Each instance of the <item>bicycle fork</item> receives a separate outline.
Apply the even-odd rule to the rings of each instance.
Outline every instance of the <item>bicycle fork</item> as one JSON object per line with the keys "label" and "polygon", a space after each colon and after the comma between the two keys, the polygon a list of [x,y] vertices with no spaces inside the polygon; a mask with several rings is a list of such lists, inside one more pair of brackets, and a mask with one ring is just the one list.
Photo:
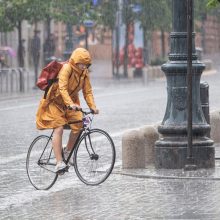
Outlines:
{"label": "bicycle fork", "polygon": [[[96,162],[99,158],[99,155],[95,153],[95,151],[92,145],[92,143],[91,138],[89,132],[88,135],[85,136],[85,143],[86,149],[88,153],[91,160],[96,160]],[[92,152],[91,153],[88,147],[87,140],[88,138],[89,140],[89,142],[90,148]]]}

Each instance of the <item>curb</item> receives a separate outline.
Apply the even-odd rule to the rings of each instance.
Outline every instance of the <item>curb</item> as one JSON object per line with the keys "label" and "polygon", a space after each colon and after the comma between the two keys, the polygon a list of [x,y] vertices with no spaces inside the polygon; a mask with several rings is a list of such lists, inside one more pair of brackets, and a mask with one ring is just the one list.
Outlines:
{"label": "curb", "polygon": [[169,176],[162,176],[146,175],[140,175],[134,174],[122,173],[124,172],[120,173],[115,172],[117,173],[112,172],[114,173],[112,174],[119,174],[123,176],[128,176],[136,178],[145,179],[174,179],[191,180],[199,180],[220,181],[220,177],[185,177]]}
{"label": "curb", "polygon": [[[177,179],[194,180],[201,180],[220,181],[220,177],[186,177],[170,176],[160,176],[152,175],[136,174],[120,172],[114,172],[113,170],[112,174],[127,176],[134,177],[134,178],[151,179]],[[191,170],[190,172],[192,172]]]}
{"label": "curb", "polygon": [[[112,174],[126,176],[135,177],[133,178],[152,179],[168,179],[197,180],[218,181],[220,181],[220,161],[216,164],[216,168],[204,169],[199,169],[195,171],[185,171],[182,169],[169,170],[163,169],[158,169],[158,170],[153,167],[142,169],[125,169],[123,170],[121,165],[118,165],[113,169]],[[164,172],[164,176],[163,174],[154,174],[154,173],[158,171],[159,172]],[[218,169],[218,176],[212,176],[210,175],[215,175],[215,173]],[[202,174],[203,173],[207,175],[205,176],[197,176]],[[172,175],[167,175],[168,172],[172,173]],[[184,176],[178,176],[178,174],[181,175],[186,175]],[[149,174],[150,171],[152,174]]]}

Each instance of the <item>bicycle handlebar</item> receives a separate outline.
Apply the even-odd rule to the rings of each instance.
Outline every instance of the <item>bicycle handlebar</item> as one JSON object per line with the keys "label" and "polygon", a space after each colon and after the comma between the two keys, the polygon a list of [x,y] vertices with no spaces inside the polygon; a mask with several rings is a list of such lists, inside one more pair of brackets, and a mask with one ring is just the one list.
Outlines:
{"label": "bicycle handlebar", "polygon": [[[84,114],[86,115],[90,114],[94,114],[94,110],[90,109],[91,110],[87,111],[81,108],[76,107],[75,111],[80,111]],[[68,108],[69,110],[73,110],[74,109],[69,106]]]}
{"label": "bicycle handlebar", "polygon": [[84,110],[81,108],[76,108],[76,111],[80,111],[84,114],[86,115],[90,114],[94,114],[94,110],[90,109],[89,111]]}

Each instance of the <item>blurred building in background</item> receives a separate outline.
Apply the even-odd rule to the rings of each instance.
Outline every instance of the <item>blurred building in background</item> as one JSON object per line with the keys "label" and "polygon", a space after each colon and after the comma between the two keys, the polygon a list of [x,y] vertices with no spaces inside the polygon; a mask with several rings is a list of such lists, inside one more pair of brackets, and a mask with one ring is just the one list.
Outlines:
{"label": "blurred building in background", "polygon": [[[214,17],[208,15],[203,23],[196,22],[197,29],[196,29],[196,46],[202,49],[204,53],[216,53],[220,51],[220,22]],[[94,59],[112,59],[112,41],[115,45],[114,39],[112,36],[112,32],[106,28],[100,25],[96,25],[88,30],[88,48]],[[43,46],[47,37],[47,26],[43,22],[37,23],[37,27],[29,24],[25,20],[22,24],[23,28],[22,39],[23,37],[23,44],[25,53],[24,58],[25,68],[33,68],[33,63],[30,54],[30,42],[34,35],[34,31],[36,28],[39,32],[39,36],[41,40],[40,57],[40,66],[44,66],[44,51]],[[141,30],[138,24],[133,24],[129,33],[128,62],[128,66],[137,65],[143,65],[142,60],[143,53]],[[15,30],[14,32],[0,33],[0,53],[1,57],[5,57],[4,59],[8,66],[13,67],[17,67],[17,58],[9,52],[3,50],[4,47],[9,47],[16,53],[18,46],[17,31]],[[65,48],[66,39],[68,34],[66,28],[66,23],[51,21],[51,32],[53,35],[56,47],[53,56],[62,59]],[[161,57],[162,49],[162,37],[160,31],[153,31],[150,42],[149,60],[153,62],[159,57]],[[74,48],[80,46],[85,47],[85,26],[72,26],[72,31],[74,38]],[[169,51],[169,33],[164,32],[164,47],[166,55]],[[123,40],[121,40],[120,47],[120,54],[119,59],[123,60]],[[122,26],[121,28],[122,34],[121,39],[124,31]]]}

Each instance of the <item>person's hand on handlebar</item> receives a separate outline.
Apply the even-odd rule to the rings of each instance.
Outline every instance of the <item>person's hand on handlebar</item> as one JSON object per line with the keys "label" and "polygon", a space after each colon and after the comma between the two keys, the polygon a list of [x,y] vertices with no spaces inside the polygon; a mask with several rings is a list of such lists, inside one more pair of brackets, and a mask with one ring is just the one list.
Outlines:
{"label": "person's hand on handlebar", "polygon": [[72,110],[76,111],[81,109],[81,107],[79,105],[75,104],[73,105],[68,106],[68,109],[71,110]]}
{"label": "person's hand on handlebar", "polygon": [[92,109],[94,115],[95,114],[99,114],[99,109]]}
{"label": "person's hand on handlebar", "polygon": [[[73,105],[68,106],[68,109],[71,110],[85,112],[83,110],[79,105],[75,104]],[[95,109],[97,108],[93,109],[90,109],[92,114],[99,114],[99,109]]]}

